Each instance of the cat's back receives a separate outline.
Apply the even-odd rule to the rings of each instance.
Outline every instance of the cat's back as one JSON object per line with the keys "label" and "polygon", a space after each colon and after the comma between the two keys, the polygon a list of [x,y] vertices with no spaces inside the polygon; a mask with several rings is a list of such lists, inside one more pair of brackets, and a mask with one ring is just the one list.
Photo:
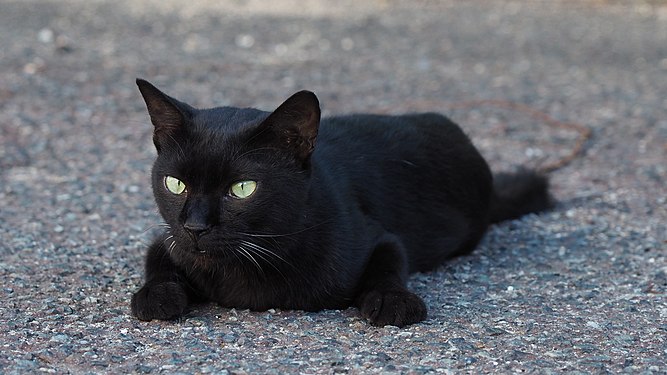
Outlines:
{"label": "cat's back", "polygon": [[[405,202],[411,202],[417,205],[430,204],[436,201],[459,206],[457,194],[465,195],[465,200],[478,199],[486,200],[490,193],[491,173],[487,163],[460,127],[444,116],[433,113],[422,113],[397,116],[375,115],[352,115],[323,119],[313,156],[313,162],[320,175],[351,191],[355,197],[372,196],[377,203],[370,206],[380,206],[384,200],[399,194]],[[452,199],[443,200],[444,195]]]}
{"label": "cat's back", "polygon": [[409,163],[411,159],[433,161],[437,160],[444,154],[454,153],[474,148],[469,140],[460,127],[444,116],[436,113],[417,113],[419,114],[389,115],[361,114],[331,117],[323,119],[319,131],[315,156],[324,159],[336,158],[340,163],[348,159],[355,160],[384,160],[402,157],[401,161]]}

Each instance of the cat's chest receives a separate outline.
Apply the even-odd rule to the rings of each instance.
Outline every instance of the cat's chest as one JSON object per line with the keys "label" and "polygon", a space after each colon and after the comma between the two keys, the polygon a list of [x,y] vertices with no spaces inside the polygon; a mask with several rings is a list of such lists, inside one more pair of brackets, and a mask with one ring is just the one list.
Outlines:
{"label": "cat's chest", "polygon": [[224,272],[220,270],[214,274],[197,276],[192,280],[196,289],[209,300],[217,303],[224,307],[257,310],[265,310],[272,307],[281,307],[286,300],[292,300],[291,291],[285,281],[281,281],[270,275],[264,275],[258,272],[248,272],[242,273],[236,270]]}
{"label": "cat's chest", "polygon": [[198,292],[208,300],[217,303],[223,307],[262,311],[272,308],[310,310],[314,311],[324,308],[342,308],[349,305],[350,289],[326,283],[323,279],[311,278],[307,281],[302,279],[297,275],[286,275],[276,274],[266,275],[250,273],[246,274],[233,274],[229,272],[225,275],[217,271],[217,274],[196,277],[191,280]]}

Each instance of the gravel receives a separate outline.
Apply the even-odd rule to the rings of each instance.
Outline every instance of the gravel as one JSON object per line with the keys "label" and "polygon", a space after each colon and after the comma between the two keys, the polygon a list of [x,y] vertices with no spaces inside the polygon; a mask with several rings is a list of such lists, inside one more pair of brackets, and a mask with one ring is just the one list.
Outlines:
{"label": "gravel", "polygon": [[[93,373],[388,373],[481,372],[667,373],[667,191],[667,8],[663,2],[617,1],[380,1],[275,0],[270,7],[258,0],[220,4],[216,1],[66,1],[4,1],[0,13],[0,324],[0,373],[54,372]],[[464,126],[497,170],[540,164],[567,155],[578,133],[556,128],[522,112],[489,105],[461,105],[475,100],[502,100],[525,104],[563,122],[582,124],[593,131],[582,156],[552,175],[554,193],[560,203],[553,211],[494,226],[474,254],[453,260],[434,272],[414,275],[409,284],[429,305],[429,320],[406,328],[368,326],[353,309],[314,313],[274,310],[259,313],[201,304],[178,321],[141,323],[129,314],[129,298],[142,282],[143,252],[159,222],[150,191],[148,174],[154,153],[150,138],[151,127],[133,78],[148,78],[169,93],[198,106],[233,105],[271,109],[302,87],[318,92],[325,114],[373,111],[400,112],[428,110],[447,113]]]}

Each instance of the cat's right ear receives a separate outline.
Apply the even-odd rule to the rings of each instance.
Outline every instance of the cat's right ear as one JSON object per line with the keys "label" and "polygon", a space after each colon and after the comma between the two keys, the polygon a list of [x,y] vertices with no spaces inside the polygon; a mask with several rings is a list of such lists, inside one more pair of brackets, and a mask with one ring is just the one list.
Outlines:
{"label": "cat's right ear", "polygon": [[154,126],[153,141],[158,152],[169,142],[174,142],[178,134],[184,131],[186,118],[190,116],[190,107],[184,103],[170,97],[162,92],[149,82],[143,79],[137,78],[136,83],[145,101],[152,123]]}

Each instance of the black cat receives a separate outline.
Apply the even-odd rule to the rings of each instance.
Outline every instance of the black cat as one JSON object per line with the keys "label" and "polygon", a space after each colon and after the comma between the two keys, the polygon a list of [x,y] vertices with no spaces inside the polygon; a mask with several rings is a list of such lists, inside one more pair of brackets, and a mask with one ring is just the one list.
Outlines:
{"label": "black cat", "polygon": [[444,116],[431,113],[399,116],[355,115],[321,119],[317,96],[307,91],[297,92],[271,113],[253,109],[227,107],[199,110],[168,96],[140,78],[137,82],[154,126],[153,140],[158,153],[152,172],[152,186],[159,210],[166,223],[166,233],[149,247],[146,262],[146,284],[131,298],[132,313],[141,320],[171,319],[182,315],[191,302],[214,301],[226,307],[256,310],[275,308],[313,311],[354,306],[373,324],[403,326],[426,319],[427,311],[424,301],[405,287],[409,272],[432,270],[448,258],[472,251],[489,224],[549,208],[550,202],[546,179],[531,171],[499,176],[495,184],[486,162],[459,127]]}

